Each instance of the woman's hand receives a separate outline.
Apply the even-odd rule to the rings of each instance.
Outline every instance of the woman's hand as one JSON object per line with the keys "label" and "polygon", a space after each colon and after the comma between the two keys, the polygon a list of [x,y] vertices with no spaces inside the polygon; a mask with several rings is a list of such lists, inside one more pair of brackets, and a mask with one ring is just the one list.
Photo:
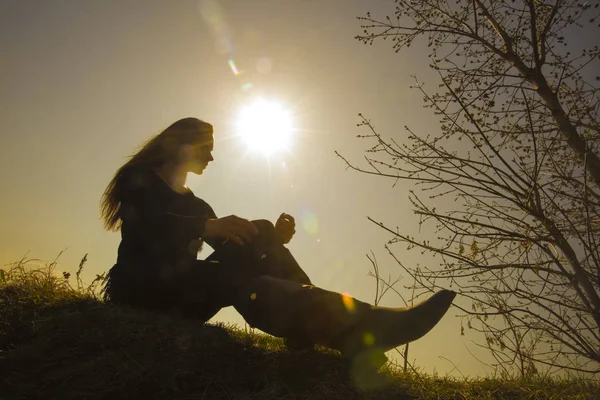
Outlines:
{"label": "woman's hand", "polygon": [[225,217],[216,219],[208,219],[206,222],[204,232],[204,236],[209,237],[229,239],[240,245],[252,242],[254,236],[258,234],[258,229],[253,223],[246,219],[232,215]]}
{"label": "woman's hand", "polygon": [[275,228],[278,235],[281,239],[284,245],[285,244],[289,243],[291,239],[295,233],[295,221],[293,217],[288,214],[282,213],[275,224]]}

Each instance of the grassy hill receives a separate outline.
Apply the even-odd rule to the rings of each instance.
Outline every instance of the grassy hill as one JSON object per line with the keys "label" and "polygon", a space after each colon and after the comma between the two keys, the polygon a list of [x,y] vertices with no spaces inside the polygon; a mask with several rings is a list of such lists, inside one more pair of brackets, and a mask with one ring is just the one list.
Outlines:
{"label": "grassy hill", "polygon": [[403,374],[388,365],[376,374],[361,372],[360,366],[347,364],[336,352],[325,349],[308,352],[289,352],[280,339],[233,326],[214,325],[122,307],[109,306],[95,299],[92,290],[71,287],[67,278],[53,275],[53,265],[39,269],[30,269],[22,262],[0,271],[0,400],[25,399],[338,399],[600,399],[600,385],[581,381],[565,381],[535,378],[527,381],[487,379],[462,380],[448,377],[434,377],[421,374]]}

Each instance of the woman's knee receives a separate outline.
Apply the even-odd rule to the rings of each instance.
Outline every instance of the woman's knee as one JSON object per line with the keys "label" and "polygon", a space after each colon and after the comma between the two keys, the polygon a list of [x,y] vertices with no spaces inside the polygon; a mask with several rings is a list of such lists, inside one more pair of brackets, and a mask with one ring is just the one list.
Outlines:
{"label": "woman's knee", "polygon": [[274,235],[275,231],[275,227],[273,223],[271,221],[263,219],[258,219],[260,220],[255,220],[251,221],[258,229],[260,234],[268,237],[272,237]]}
{"label": "woman's knee", "polygon": [[[262,219],[260,220],[254,220],[252,221],[258,229],[259,233],[253,240],[253,255],[255,259],[258,257],[258,259],[263,260],[265,254],[272,254],[275,246],[277,242],[276,238],[277,238],[276,230],[272,222]],[[260,263],[263,264],[262,260]]]}

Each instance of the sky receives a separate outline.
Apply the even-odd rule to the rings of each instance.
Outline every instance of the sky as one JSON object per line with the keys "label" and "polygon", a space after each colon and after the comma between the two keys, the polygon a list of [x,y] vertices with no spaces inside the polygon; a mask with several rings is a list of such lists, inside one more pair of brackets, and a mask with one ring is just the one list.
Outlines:
{"label": "sky", "polygon": [[[370,217],[424,238],[407,197],[410,186],[350,171],[334,151],[361,165],[370,143],[355,136],[366,132],[357,127],[359,111],[371,119],[381,133],[402,140],[404,124],[423,134],[440,131],[430,110],[423,109],[421,96],[410,88],[413,73],[433,89],[438,85],[434,74],[427,69],[427,48],[414,48],[397,55],[386,41],[368,47],[353,38],[362,31],[357,16],[390,14],[394,8],[393,0],[171,0],[46,0],[5,0],[0,2],[0,191],[3,197],[0,212],[0,264],[6,265],[25,256],[51,263],[62,250],[57,270],[74,272],[84,254],[88,254],[83,277],[88,282],[114,265],[120,234],[103,230],[99,209],[100,196],[116,171],[144,141],[181,117],[193,116],[211,122],[215,128],[215,159],[201,176],[189,175],[188,186],[221,216],[233,214],[250,219],[264,218],[274,221],[283,211],[296,217],[297,233],[288,246],[315,285],[373,302],[376,281],[368,275],[371,264],[365,255],[374,252],[383,276],[403,275],[383,247],[391,236],[366,218]],[[472,342],[475,337],[461,336],[457,309],[451,309],[439,325],[411,346],[409,358],[426,372],[479,375],[484,368],[469,354],[486,357]],[[250,150],[236,132],[240,111],[259,97],[280,103],[293,118],[293,135],[289,148],[267,156]],[[408,264],[429,262],[422,254],[397,247],[396,255]],[[234,309],[222,310],[213,320],[245,324]],[[381,305],[404,306],[400,298],[387,294]],[[397,288],[410,296],[402,286],[411,284],[405,277]],[[198,257],[203,258],[211,251],[207,247]]]}

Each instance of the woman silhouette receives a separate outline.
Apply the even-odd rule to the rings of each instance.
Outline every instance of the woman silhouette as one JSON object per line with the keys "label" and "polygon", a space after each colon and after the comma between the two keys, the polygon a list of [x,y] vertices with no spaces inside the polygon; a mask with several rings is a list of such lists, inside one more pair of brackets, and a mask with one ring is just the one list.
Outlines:
{"label": "woman silhouette", "polygon": [[[176,311],[185,316],[207,321],[223,307],[233,305],[249,324],[276,336],[286,338],[290,344],[305,346],[320,344],[337,349],[352,358],[363,351],[385,351],[423,336],[438,322],[450,306],[456,293],[444,289],[416,307],[398,309],[372,306],[359,300],[314,286],[286,247],[295,232],[294,218],[284,212],[274,224],[265,220],[250,221],[234,215],[218,218],[209,204],[199,198],[185,185],[188,172],[201,174],[212,160],[214,141],[212,124],[193,118],[185,118],[177,121],[151,139],[118,170],[104,192],[101,204],[102,219],[107,230],[120,230],[122,238],[118,250],[117,262],[109,271],[103,291],[105,301],[167,312]],[[197,253],[205,241],[215,250],[206,260],[197,260]]]}

